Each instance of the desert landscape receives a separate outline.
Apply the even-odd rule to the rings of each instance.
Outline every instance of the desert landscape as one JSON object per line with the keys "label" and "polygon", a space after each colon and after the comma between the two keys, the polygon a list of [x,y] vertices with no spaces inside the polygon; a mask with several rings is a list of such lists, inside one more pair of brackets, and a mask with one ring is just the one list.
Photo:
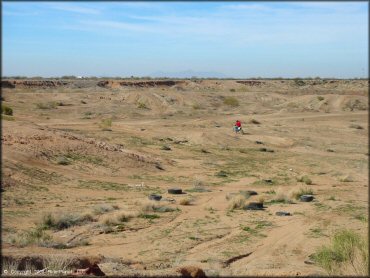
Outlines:
{"label": "desert landscape", "polygon": [[[94,275],[155,276],[180,276],[184,277],[262,275],[368,275],[368,79],[196,79],[134,79],[45,79],[39,79],[2,79],[2,269],[5,274],[21,275],[26,271],[54,274],[76,274],[77,269],[99,269]],[[233,126],[236,120],[241,121],[244,133],[234,133]]]}

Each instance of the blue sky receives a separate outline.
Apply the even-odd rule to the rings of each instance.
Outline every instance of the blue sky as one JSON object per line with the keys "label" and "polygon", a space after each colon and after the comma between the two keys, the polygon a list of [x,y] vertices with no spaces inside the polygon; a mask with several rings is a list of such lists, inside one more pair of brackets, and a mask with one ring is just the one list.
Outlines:
{"label": "blue sky", "polygon": [[367,76],[368,68],[368,2],[187,2],[103,2],[3,2],[2,67],[4,76],[14,75],[41,76],[45,77],[67,75],[100,76],[146,76],[161,72],[167,74],[188,71],[195,73],[221,74],[228,77],[244,78],[249,77],[329,77],[346,78]]}

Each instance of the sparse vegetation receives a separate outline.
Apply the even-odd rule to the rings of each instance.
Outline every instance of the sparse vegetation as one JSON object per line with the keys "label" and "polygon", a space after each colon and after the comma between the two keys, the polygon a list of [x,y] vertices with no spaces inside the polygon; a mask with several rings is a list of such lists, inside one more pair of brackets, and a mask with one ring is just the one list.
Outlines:
{"label": "sparse vegetation", "polygon": [[316,98],[320,101],[324,100],[325,98],[323,96],[319,96]]}
{"label": "sparse vegetation", "polygon": [[95,215],[98,215],[113,211],[119,209],[119,207],[115,205],[105,204],[102,204],[94,206],[93,211]]}
{"label": "sparse vegetation", "polygon": [[324,246],[318,249],[318,250],[312,257],[317,264],[322,267],[331,275],[368,275],[369,258],[368,249],[368,241],[366,240],[356,233],[350,230],[342,230],[335,233],[330,246]]}
{"label": "sparse vegetation", "polygon": [[48,229],[61,230],[66,229],[70,227],[78,225],[82,225],[86,223],[94,221],[93,217],[89,214],[77,214],[67,213],[56,215],[50,214],[52,213],[48,213],[43,216],[40,224],[43,230],[44,229]]}
{"label": "sparse vegetation", "polygon": [[71,161],[67,158],[64,156],[60,156],[58,157],[57,157],[56,161],[58,165],[70,165],[71,163]]}
{"label": "sparse vegetation", "polygon": [[193,203],[193,199],[189,197],[188,197],[181,199],[179,202],[180,206],[181,205],[187,206],[192,204]]}
{"label": "sparse vegetation", "polygon": [[306,175],[304,176],[303,176],[296,181],[301,182],[302,182],[306,184],[307,185],[312,185],[312,180]]}
{"label": "sparse vegetation", "polygon": [[225,97],[223,101],[224,104],[230,106],[235,107],[239,106],[239,102],[236,98],[229,96],[230,97]]}
{"label": "sparse vegetation", "polygon": [[194,103],[192,106],[193,109],[196,110],[202,109],[202,106],[198,103]]}
{"label": "sparse vegetation", "polygon": [[100,124],[100,128],[101,127],[103,131],[111,131],[112,123],[112,118],[108,118],[106,119],[102,119]]}
{"label": "sparse vegetation", "polygon": [[57,102],[53,101],[49,102],[43,103],[36,103],[36,107],[39,109],[53,109],[57,108],[58,104]]}
{"label": "sparse vegetation", "polygon": [[228,210],[232,211],[236,209],[240,209],[244,208],[246,199],[244,195],[239,194],[230,199],[228,207]]}
{"label": "sparse vegetation", "polygon": [[18,233],[14,235],[10,236],[9,242],[14,245],[18,247],[24,247],[31,244],[36,244],[40,245],[40,246],[48,243],[52,241],[52,237],[48,234],[46,233],[42,227],[35,227],[37,228],[32,228],[24,232]]}
{"label": "sparse vegetation", "polygon": [[1,114],[3,114],[9,116],[13,116],[13,109],[6,105],[2,103],[1,106]]}
{"label": "sparse vegetation", "polygon": [[137,104],[137,108],[142,109],[149,109],[147,105],[146,104],[146,103],[138,101]]}
{"label": "sparse vegetation", "polygon": [[313,195],[313,190],[311,188],[307,188],[307,187],[305,188],[301,188],[292,190],[290,193],[291,197],[298,200],[302,195]]}

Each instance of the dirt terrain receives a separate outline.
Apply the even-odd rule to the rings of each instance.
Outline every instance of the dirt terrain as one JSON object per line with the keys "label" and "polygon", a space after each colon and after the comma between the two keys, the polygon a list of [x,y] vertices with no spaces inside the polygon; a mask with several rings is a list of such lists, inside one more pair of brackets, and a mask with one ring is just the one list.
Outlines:
{"label": "dirt terrain", "polygon": [[[320,247],[329,243],[335,230],[350,228],[365,237],[368,226],[368,80],[123,80],[2,80],[2,103],[13,109],[13,116],[2,117],[2,255],[9,259],[61,254],[65,256],[95,260],[106,275],[181,275],[179,267],[193,266],[202,269],[207,276],[242,275],[326,275],[325,270],[310,260],[310,256]],[[229,207],[238,200],[246,203],[260,201],[264,203],[264,210],[248,210]],[[291,197],[298,189],[312,190],[313,202],[302,202]],[[241,120],[245,134],[233,134],[235,120]],[[161,201],[149,201],[148,196],[154,193],[162,195]],[[169,194],[167,189],[182,188],[185,194]],[[65,216],[65,226],[57,226],[55,218]],[[278,211],[290,212],[291,216],[277,216]],[[244,195],[247,190],[257,191],[257,195]]]}

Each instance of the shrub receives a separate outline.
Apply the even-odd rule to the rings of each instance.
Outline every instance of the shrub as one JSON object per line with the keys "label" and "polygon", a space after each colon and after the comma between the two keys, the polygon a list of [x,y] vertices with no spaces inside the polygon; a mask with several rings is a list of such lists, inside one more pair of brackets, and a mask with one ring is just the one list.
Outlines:
{"label": "shrub", "polygon": [[52,237],[45,232],[42,228],[43,227],[36,227],[38,228],[33,228],[25,232],[16,234],[10,238],[10,243],[13,244],[18,247],[24,247],[28,245],[33,244],[43,245],[52,241]]}
{"label": "shrub", "polygon": [[340,230],[342,231],[337,231],[332,239],[331,246],[324,246],[318,249],[318,250],[312,257],[315,262],[326,270],[329,274],[334,275],[368,275],[368,242],[362,238],[356,233],[350,230]]}
{"label": "shrub", "polygon": [[142,109],[149,109],[145,103],[144,102],[140,102],[140,100],[137,104],[137,108]]}
{"label": "shrub", "polygon": [[119,208],[117,207],[119,206],[115,206],[104,204],[100,204],[102,205],[98,205],[93,208],[93,213],[97,215],[106,213],[112,211]]}
{"label": "shrub", "polygon": [[294,189],[294,190],[290,192],[290,196],[293,198],[297,199],[297,200],[303,195],[313,195],[313,190],[310,188],[300,188],[297,190],[298,189]]}
{"label": "shrub", "polygon": [[229,105],[230,106],[235,107],[239,106],[239,102],[236,98],[232,97],[226,97],[223,102],[225,105]]}
{"label": "shrub", "polygon": [[229,90],[231,91],[229,92],[235,92],[237,91],[233,88]]}
{"label": "shrub", "polygon": [[151,219],[155,219],[160,218],[160,216],[156,214],[140,214],[139,216],[140,218]]}
{"label": "shrub", "polygon": [[320,101],[324,100],[325,98],[323,96],[319,96],[316,98]]}
{"label": "shrub", "polygon": [[104,130],[107,131],[111,131],[112,121],[112,119],[110,118],[106,118],[108,119],[102,119],[101,122],[100,126],[104,132]]}
{"label": "shrub", "polygon": [[3,104],[1,104],[1,114],[7,115],[8,116],[12,116],[13,114],[13,112],[12,108],[9,107]]}
{"label": "shrub", "polygon": [[278,188],[276,192],[275,198],[271,201],[273,202],[280,203],[292,203],[292,202],[288,196],[282,188]]}
{"label": "shrub", "polygon": [[232,210],[237,209],[242,209],[244,207],[246,199],[245,196],[238,194],[231,199],[229,204],[228,209],[232,211]]}
{"label": "shrub", "polygon": [[195,111],[196,110],[202,109],[202,106],[198,103],[196,103],[192,105],[192,107]]}
{"label": "shrub", "polygon": [[188,205],[191,205],[193,201],[193,199],[189,197],[185,198],[184,198],[179,201],[180,206],[181,205],[186,205],[184,206]]}
{"label": "shrub", "polygon": [[147,200],[142,202],[141,201],[140,207],[141,205],[140,210],[142,213],[149,212],[170,212],[176,210],[170,207],[164,206],[163,206],[154,201]]}
{"label": "shrub", "polygon": [[58,105],[58,103],[54,101],[52,102],[42,103],[37,103],[36,106],[38,109],[55,109]]}
{"label": "shrub", "polygon": [[47,257],[43,257],[43,266],[45,269],[58,271],[62,270],[66,271],[67,270],[72,270],[74,267],[75,262],[76,258],[69,256],[71,255],[58,255],[52,254],[54,255],[48,255]]}
{"label": "shrub", "polygon": [[302,80],[298,78],[297,77],[294,81],[297,86],[304,86],[305,84],[306,83]]}
{"label": "shrub", "polygon": [[43,229],[47,229],[62,230],[74,226],[85,224],[85,223],[94,221],[93,217],[89,214],[82,214],[84,215],[67,213],[65,214],[61,214],[57,216],[50,214],[52,213],[47,213],[49,214],[44,215],[41,221],[41,226]]}
{"label": "shrub", "polygon": [[57,159],[57,164],[62,165],[67,165],[71,164],[71,161],[67,158],[63,156],[59,157]]}
{"label": "shrub", "polygon": [[306,175],[298,179],[299,182],[303,182],[307,185],[311,185],[312,184],[312,180]]}

